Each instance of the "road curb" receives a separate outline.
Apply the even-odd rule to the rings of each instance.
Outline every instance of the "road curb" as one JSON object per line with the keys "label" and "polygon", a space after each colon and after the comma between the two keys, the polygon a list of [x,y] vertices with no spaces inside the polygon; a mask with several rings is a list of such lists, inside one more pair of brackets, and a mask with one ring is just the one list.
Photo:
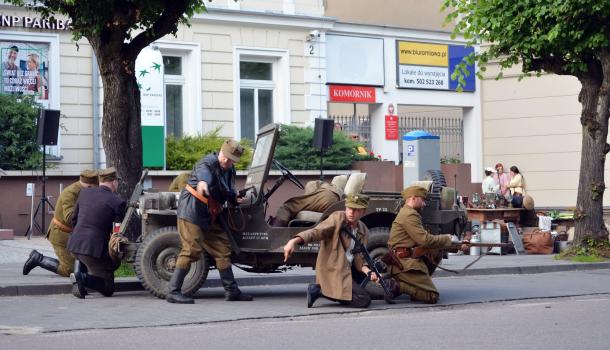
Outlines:
{"label": "road curb", "polygon": [[[458,269],[459,274],[452,273],[447,271],[439,270],[435,272],[434,277],[486,276],[493,275],[520,274],[532,274],[556,272],[590,270],[610,269],[610,262],[604,262],[600,263],[584,263],[541,266],[523,266],[488,268],[476,268],[463,271]],[[0,286],[0,296],[33,296],[63,294],[71,293],[71,285],[68,278],[66,283],[16,285]],[[288,284],[300,284],[313,283],[316,277],[312,275],[292,275],[288,276],[274,275],[267,276],[245,277],[237,278],[239,285],[243,287]],[[135,278],[120,278],[115,281],[116,292],[140,291],[144,289],[140,282]],[[223,286],[218,278],[211,278],[206,281],[203,288],[215,288]]]}

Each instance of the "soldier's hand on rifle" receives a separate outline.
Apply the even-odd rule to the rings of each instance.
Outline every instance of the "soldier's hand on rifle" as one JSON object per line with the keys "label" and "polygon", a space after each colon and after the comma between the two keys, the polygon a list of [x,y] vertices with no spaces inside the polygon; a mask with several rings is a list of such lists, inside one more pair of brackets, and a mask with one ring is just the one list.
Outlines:
{"label": "soldier's hand on rifle", "polygon": [[374,282],[377,282],[379,279],[377,275],[378,274],[372,273],[372,270],[367,267],[369,266],[363,266],[362,268],[362,272],[370,277],[370,280]]}
{"label": "soldier's hand on rifle", "polygon": [[299,237],[295,237],[288,241],[284,247],[284,263],[286,263],[288,259],[294,252],[297,244],[302,244],[304,243],[303,239]]}
{"label": "soldier's hand on rifle", "polygon": [[204,181],[199,181],[197,184],[197,189],[196,187],[197,192],[207,197],[208,196],[209,196],[208,184]]}

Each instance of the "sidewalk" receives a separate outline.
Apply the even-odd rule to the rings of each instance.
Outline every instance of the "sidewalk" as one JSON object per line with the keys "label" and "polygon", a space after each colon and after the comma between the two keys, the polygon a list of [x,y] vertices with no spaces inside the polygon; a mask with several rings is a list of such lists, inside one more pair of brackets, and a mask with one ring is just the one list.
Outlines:
{"label": "sidewalk", "polygon": [[[53,250],[49,242],[43,238],[33,238],[29,240],[18,236],[17,239],[0,241],[0,296],[61,294],[71,292],[71,285],[69,279],[54,274],[38,267],[31,271],[28,276],[22,275],[22,266],[32,249],[36,249],[45,255],[55,257]],[[610,262],[592,263],[578,263],[554,260],[554,255],[508,255],[500,256],[494,255],[484,256],[477,262],[466,270],[461,271],[466,266],[479,257],[471,256],[449,255],[449,259],[443,260],[441,267],[448,269],[460,271],[460,275],[438,269],[434,274],[434,278],[470,275],[525,274],[565,271],[600,269],[610,269]],[[244,286],[289,284],[296,283],[312,283],[315,278],[315,272],[310,268],[294,268],[284,273],[270,274],[263,274],[247,273],[234,267],[235,274],[240,285]],[[118,278],[116,282],[117,291],[134,291],[143,289],[136,277],[130,278]],[[203,288],[221,286],[217,271],[211,271]]]}

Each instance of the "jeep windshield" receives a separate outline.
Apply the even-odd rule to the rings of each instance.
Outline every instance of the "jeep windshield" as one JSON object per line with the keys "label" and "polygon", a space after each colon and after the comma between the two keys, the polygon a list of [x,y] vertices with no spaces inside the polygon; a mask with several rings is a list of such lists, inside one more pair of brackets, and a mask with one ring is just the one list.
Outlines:
{"label": "jeep windshield", "polygon": [[255,144],[255,150],[249,170],[244,188],[253,187],[258,200],[262,198],[263,187],[266,181],[273,157],[276,143],[278,138],[279,125],[275,124],[269,124],[258,131],[257,140]]}

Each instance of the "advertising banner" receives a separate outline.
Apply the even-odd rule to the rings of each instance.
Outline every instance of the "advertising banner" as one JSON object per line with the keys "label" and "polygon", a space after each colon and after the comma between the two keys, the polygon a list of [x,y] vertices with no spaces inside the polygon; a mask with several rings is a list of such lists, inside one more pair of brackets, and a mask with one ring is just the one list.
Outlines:
{"label": "advertising banner", "polygon": [[[436,44],[401,41],[396,41],[397,51],[397,82],[399,88],[446,90],[455,90],[458,85],[457,80],[452,80],[451,77],[456,65],[462,62],[463,58],[474,52],[474,48],[457,45]],[[463,86],[463,91],[475,91],[475,82],[474,65],[468,65],[467,68],[470,73],[465,79],[465,86]]]}
{"label": "advertising banner", "polygon": [[142,142],[143,150],[143,166],[154,168],[165,168],[165,129],[164,86],[164,73],[162,56],[160,51],[147,47],[141,51],[136,60],[136,75],[140,91],[141,105]]}
{"label": "advertising banner", "polygon": [[48,104],[49,92],[49,85],[48,81],[49,73],[49,62],[48,58],[49,44],[41,43],[18,42],[0,41],[0,55],[2,58],[2,69],[0,72],[0,91],[2,94],[23,95],[32,95],[44,105]]}

